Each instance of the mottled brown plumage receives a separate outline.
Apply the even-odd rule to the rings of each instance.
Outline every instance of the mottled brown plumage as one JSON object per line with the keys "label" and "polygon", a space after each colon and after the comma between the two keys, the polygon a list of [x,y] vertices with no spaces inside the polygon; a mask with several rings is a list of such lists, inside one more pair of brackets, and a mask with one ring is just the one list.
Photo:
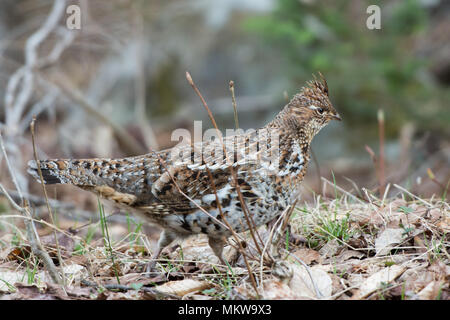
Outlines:
{"label": "mottled brown plumage", "polygon": [[[163,229],[155,257],[176,238],[201,233],[208,234],[210,246],[223,263],[222,251],[226,238],[231,234],[226,225],[230,225],[236,232],[247,231],[248,227],[237,191],[237,184],[253,221],[258,226],[271,221],[283,212],[296,198],[300,184],[304,177],[309,161],[309,146],[314,136],[332,119],[341,120],[328,98],[328,86],[322,76],[321,81],[313,80],[297,94],[293,98],[274,119],[263,128],[248,131],[243,134],[225,137],[222,144],[219,139],[188,145],[134,157],[115,159],[47,160],[39,162],[45,183],[50,184],[60,183],[71,184],[94,193],[139,216],[148,222],[158,225]],[[39,181],[36,161],[30,161],[28,171]]]}

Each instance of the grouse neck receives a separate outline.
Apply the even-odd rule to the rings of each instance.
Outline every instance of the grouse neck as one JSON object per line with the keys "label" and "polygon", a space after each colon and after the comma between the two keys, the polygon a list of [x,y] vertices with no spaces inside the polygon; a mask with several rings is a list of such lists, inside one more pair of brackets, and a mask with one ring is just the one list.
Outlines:
{"label": "grouse neck", "polygon": [[280,135],[284,136],[288,136],[292,139],[296,140],[300,144],[310,144],[315,134],[314,126],[307,122],[302,123],[301,124],[297,118],[293,117],[289,111],[289,107],[287,104],[279,113],[266,127],[273,129],[278,130]]}

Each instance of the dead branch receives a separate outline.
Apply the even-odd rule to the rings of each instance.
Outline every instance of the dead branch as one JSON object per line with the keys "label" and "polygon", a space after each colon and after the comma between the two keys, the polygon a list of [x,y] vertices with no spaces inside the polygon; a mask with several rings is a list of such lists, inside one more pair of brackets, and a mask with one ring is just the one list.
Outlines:
{"label": "dead branch", "polygon": [[[30,125],[34,158],[37,164],[38,174],[39,172],[40,182],[44,195],[46,204],[51,221],[54,226],[55,224],[53,214],[50,206],[48,197],[43,177],[42,172],[36,150],[35,137],[35,124],[36,118],[33,119]],[[63,265],[63,261],[61,256],[61,252],[57,235],[56,230],[53,230],[54,236],[57,252],[57,256],[59,264],[62,268]],[[62,272],[62,283],[65,283],[65,279],[64,272]]]}
{"label": "dead branch", "polygon": [[[24,222],[26,227],[28,240],[30,244],[32,251],[37,257],[41,259],[46,269],[49,273],[52,279],[56,283],[61,284],[61,278],[57,270],[57,269],[49,255],[45,250],[42,245],[38,234],[32,219],[28,204],[26,200],[23,201],[23,207],[19,206],[9,195],[4,187],[0,182],[0,190],[6,197],[13,207],[18,211],[25,217]],[[3,141],[2,135],[0,133],[0,147],[2,151],[7,166],[13,181],[22,199],[23,197],[16,179],[13,169],[10,165],[6,151]]]}
{"label": "dead branch", "polygon": [[230,81],[229,83],[229,87],[231,92],[232,98],[232,103],[234,112],[235,128],[238,129],[239,129],[239,125],[237,109],[236,101],[235,96],[234,85],[234,81]]}
{"label": "dead branch", "polygon": [[[259,252],[262,256],[262,251],[259,246],[257,240],[255,236],[255,230],[257,234],[256,226],[248,213],[248,210],[242,196],[239,185],[236,173],[233,169],[233,166],[230,166],[229,169],[235,183],[236,190],[247,222],[252,237],[255,245]],[[229,164],[229,161],[222,135],[221,135],[215,120],[205,100],[197,87],[194,82],[189,72],[186,72],[186,77],[189,83],[199,97],[201,101],[207,112],[220,140],[226,160]],[[258,290],[256,283],[256,280],[248,263],[247,259],[245,255],[243,255],[244,260],[246,264],[248,270],[252,285],[256,293],[259,295]]]}
{"label": "dead branch", "polygon": [[83,285],[96,288],[103,288],[110,291],[118,291],[122,292],[133,291],[143,291],[152,298],[158,300],[164,298],[177,299],[178,301],[181,297],[171,294],[162,292],[158,290],[153,288],[143,287],[137,290],[135,288],[124,285],[116,284],[104,284],[100,285],[84,279],[80,281]]}
{"label": "dead branch", "polygon": [[[38,52],[40,44],[56,29],[60,19],[65,12],[66,2],[65,0],[54,1],[52,9],[41,27],[28,38],[25,44],[24,52],[25,58],[25,63],[22,67],[18,68],[10,78],[7,85],[4,101],[6,111],[5,116],[5,145],[6,149],[14,161],[12,161],[12,167],[17,177],[17,182],[21,190],[28,191],[28,181],[19,168],[22,162],[22,155],[16,142],[21,128],[24,129],[20,124],[27,105],[32,97],[35,87],[35,70],[52,62],[56,61],[64,50],[72,40],[74,36],[66,36],[60,45],[55,45],[53,49],[47,57],[40,58]],[[63,35],[63,31],[61,29],[58,34]]]}

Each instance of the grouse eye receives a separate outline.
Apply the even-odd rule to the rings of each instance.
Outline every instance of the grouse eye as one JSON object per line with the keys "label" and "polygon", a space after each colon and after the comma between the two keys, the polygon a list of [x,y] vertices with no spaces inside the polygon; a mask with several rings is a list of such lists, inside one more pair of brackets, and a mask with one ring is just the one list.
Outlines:
{"label": "grouse eye", "polygon": [[323,114],[324,110],[323,108],[318,108],[317,111],[321,114]]}

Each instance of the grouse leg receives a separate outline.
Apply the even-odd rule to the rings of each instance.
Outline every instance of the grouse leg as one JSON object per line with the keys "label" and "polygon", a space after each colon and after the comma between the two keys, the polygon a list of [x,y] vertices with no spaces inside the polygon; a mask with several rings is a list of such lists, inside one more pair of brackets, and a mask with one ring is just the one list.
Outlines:
{"label": "grouse leg", "polygon": [[160,236],[157,244],[157,248],[153,258],[147,265],[146,269],[146,273],[150,274],[151,270],[153,270],[160,255],[163,249],[169,245],[171,243],[178,237],[177,234],[171,231],[167,230],[163,230]]}
{"label": "grouse leg", "polygon": [[226,266],[228,265],[223,255],[223,250],[226,243],[226,242],[225,238],[222,238],[208,237],[208,241],[209,245],[214,253],[219,259],[222,264]]}

